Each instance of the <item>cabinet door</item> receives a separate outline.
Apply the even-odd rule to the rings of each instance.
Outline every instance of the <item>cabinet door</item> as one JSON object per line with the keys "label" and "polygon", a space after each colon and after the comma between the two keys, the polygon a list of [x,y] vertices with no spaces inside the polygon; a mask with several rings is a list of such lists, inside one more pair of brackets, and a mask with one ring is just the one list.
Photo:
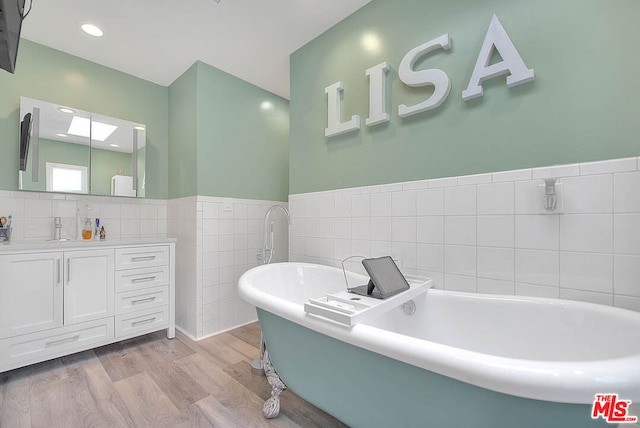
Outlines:
{"label": "cabinet door", "polygon": [[108,317],[114,315],[114,250],[88,250],[86,251],[69,251],[64,253],[65,278],[64,305],[64,321],[65,325]]}
{"label": "cabinet door", "polygon": [[61,326],[63,318],[62,311],[63,288],[62,283],[62,253],[42,253],[7,255],[0,256],[0,337],[10,337]]}

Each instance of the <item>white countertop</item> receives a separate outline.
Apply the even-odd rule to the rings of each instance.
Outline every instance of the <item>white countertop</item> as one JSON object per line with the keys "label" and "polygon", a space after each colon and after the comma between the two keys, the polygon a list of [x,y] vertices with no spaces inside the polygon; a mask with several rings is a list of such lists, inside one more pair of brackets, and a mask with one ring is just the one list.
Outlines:
{"label": "white countertop", "polygon": [[87,240],[47,241],[20,242],[0,243],[0,255],[4,253],[38,251],[61,251],[94,248],[119,247],[135,245],[140,246],[154,245],[172,243],[174,243],[178,240],[174,238],[130,238],[126,239]]}

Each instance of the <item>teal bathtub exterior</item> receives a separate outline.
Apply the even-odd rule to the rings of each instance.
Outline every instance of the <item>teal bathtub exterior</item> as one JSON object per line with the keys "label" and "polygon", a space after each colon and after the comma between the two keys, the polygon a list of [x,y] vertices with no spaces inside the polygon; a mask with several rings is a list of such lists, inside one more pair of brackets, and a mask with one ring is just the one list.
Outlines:
{"label": "teal bathtub exterior", "polygon": [[319,333],[258,308],[258,315],[271,361],[275,369],[287,386],[301,397],[354,428],[388,428],[411,427],[444,428],[568,428],[615,427],[602,419],[591,419],[591,406],[587,404],[566,404],[524,398],[492,391],[422,369],[349,344]]}

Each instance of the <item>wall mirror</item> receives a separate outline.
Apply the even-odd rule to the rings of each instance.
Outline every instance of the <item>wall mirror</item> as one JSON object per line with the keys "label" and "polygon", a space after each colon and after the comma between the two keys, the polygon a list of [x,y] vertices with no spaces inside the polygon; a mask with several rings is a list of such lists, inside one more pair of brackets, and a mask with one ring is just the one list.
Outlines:
{"label": "wall mirror", "polygon": [[146,126],[142,124],[89,112],[67,106],[21,97],[20,114],[20,157],[19,190],[133,197],[145,197]]}

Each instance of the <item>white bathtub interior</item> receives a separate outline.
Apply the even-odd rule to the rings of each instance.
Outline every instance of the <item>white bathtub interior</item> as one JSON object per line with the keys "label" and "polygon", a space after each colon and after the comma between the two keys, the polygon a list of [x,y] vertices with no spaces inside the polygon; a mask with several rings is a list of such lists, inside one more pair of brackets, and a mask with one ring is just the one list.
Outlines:
{"label": "white bathtub interior", "polygon": [[[500,296],[458,292],[444,292],[440,290],[429,290],[427,294],[414,299],[417,311],[412,315],[406,315],[400,308],[396,308],[378,318],[364,321],[368,325],[397,333],[462,349],[508,358],[545,361],[593,361],[618,358],[640,353],[640,332],[620,327],[629,324],[630,319],[637,319],[637,315],[630,311],[617,311],[614,317],[601,306],[587,303],[511,296]],[[446,293],[448,298],[441,298]]]}

